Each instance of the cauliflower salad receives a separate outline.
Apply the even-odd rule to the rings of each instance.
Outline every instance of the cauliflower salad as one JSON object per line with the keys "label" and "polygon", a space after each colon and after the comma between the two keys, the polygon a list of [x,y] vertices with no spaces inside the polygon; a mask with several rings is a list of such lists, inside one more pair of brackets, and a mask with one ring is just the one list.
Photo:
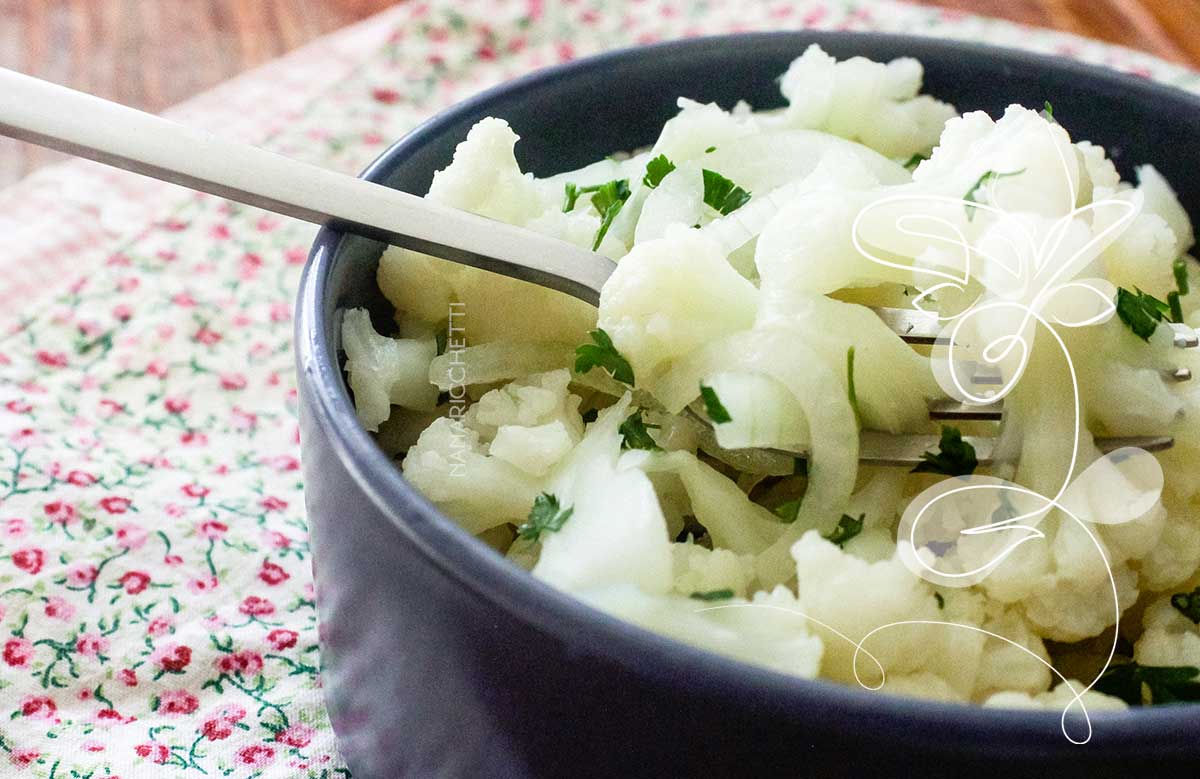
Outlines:
{"label": "cauliflower salad", "polygon": [[[1126,183],[1101,147],[1071,138],[1050,103],[1032,109],[1013,104],[998,119],[920,95],[922,67],[915,59],[837,61],[814,45],[794,61],[779,81],[786,107],[758,112],[742,102],[729,109],[684,99],[651,148],[545,178],[522,172],[513,154],[518,137],[502,118],[480,120],[432,182],[427,198],[588,247],[618,262],[596,308],[563,294],[399,248],[387,248],[378,265],[378,285],[395,308],[394,322],[374,321],[362,308],[345,312],[343,336],[347,372],[360,421],[402,468],[404,477],[447,515],[531,574],[603,611],[696,646],[769,669],[933,699],[1009,707],[1060,708],[1082,687],[1089,710],[1200,699],[1200,387],[1168,375],[1181,367],[1200,372],[1200,350],[1175,348],[1171,324],[1200,325],[1191,222],[1164,177],[1147,165]],[[970,246],[1012,243],[1013,224],[1038,236],[1059,228],[1064,243],[1080,246],[1112,225],[1108,211],[1078,207],[1112,201],[1127,204],[1128,222],[1077,271],[1117,288],[1116,317],[1059,331],[1073,365],[1039,332],[1021,381],[1006,398],[1002,420],[930,421],[930,404],[945,399],[927,347],[910,345],[870,307],[907,308],[932,285],[923,270],[946,262],[899,227],[881,239],[892,262],[872,262],[854,241],[854,222],[863,209],[901,191],[948,204],[940,214]],[[943,479],[991,473],[1052,495],[1076,445],[1081,469],[1101,457],[1098,437],[1169,435],[1174,445],[1156,454],[1165,485],[1151,507],[1125,524],[1098,526],[1095,545],[1055,510],[1039,524],[1044,538],[1022,545],[971,587],[945,587],[916,576],[899,558],[896,526],[913,497]],[[928,435],[939,441],[914,468],[859,462],[860,435]],[[927,294],[927,305],[944,314],[963,304],[960,293]],[[972,436],[997,440],[991,458],[977,457]],[[968,293],[989,281],[967,278]]]}

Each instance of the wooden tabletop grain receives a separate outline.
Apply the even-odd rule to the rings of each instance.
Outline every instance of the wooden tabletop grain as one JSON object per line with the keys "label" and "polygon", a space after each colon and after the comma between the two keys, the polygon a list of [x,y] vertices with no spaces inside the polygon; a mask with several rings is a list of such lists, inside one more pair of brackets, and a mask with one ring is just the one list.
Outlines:
{"label": "wooden tabletop grain", "polygon": [[[394,0],[0,0],[0,64],[144,109],[158,111],[315,38],[389,7]],[[944,7],[1067,31],[1151,52],[1163,58],[1200,67],[1200,38],[1194,31],[1200,16],[1200,0],[914,0],[923,5]],[[0,187],[58,157],[36,148],[0,139]]]}

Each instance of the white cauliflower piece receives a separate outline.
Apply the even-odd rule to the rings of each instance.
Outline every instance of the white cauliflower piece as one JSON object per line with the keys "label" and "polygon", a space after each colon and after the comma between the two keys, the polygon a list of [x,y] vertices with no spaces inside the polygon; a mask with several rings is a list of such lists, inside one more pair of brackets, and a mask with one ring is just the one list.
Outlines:
{"label": "white cauliflower piece", "polygon": [[551,203],[543,202],[532,174],[522,174],[513,151],[518,137],[503,119],[487,117],[476,123],[457,147],[451,165],[435,174],[427,197],[433,201],[513,224],[522,225],[543,212]]}
{"label": "white cauliflower piece", "polygon": [[575,444],[583,435],[583,422],[578,411],[581,401],[579,397],[569,392],[571,374],[565,368],[526,377],[509,383],[500,388],[489,391],[470,407],[464,417],[464,423],[479,432],[485,441],[493,440],[500,429],[506,426],[535,427],[560,421]]}
{"label": "white cauliflower piece", "polygon": [[797,610],[794,596],[783,586],[772,591],[757,593],[750,604],[740,599],[705,602],[682,596],[652,596],[628,585],[593,589],[577,593],[586,602],[609,613],[683,642],[735,659],[781,672],[808,678],[816,677],[821,661],[822,641],[807,629],[805,618]]}
{"label": "white cauliflower piece", "polygon": [[366,429],[374,431],[390,416],[392,404],[418,411],[430,411],[437,405],[438,390],[428,380],[429,366],[436,355],[437,348],[435,339],[395,339],[380,335],[375,330],[366,309],[352,309],[345,312],[342,327],[342,345],[347,357],[346,367],[354,396],[357,416]]}
{"label": "white cauliflower piece", "polygon": [[673,591],[689,597],[692,593],[731,590],[735,595],[744,596],[754,575],[753,555],[741,555],[726,549],[708,549],[690,542],[672,543],[673,569]]}
{"label": "white cauliflower piece", "polygon": [[[1053,690],[1032,695],[1024,692],[1010,691],[996,693],[983,702],[983,706],[1001,708],[1062,711],[1071,705],[1077,691],[1087,686],[1081,681],[1070,679],[1069,684],[1063,683],[1058,685]],[[1118,711],[1128,708],[1126,703],[1120,699],[1094,690],[1089,690],[1080,697],[1089,714],[1101,711]],[[1078,704],[1073,704],[1073,709],[1078,711]]]}
{"label": "white cauliflower piece", "polygon": [[953,106],[918,94],[923,76],[922,64],[911,58],[900,58],[883,65],[858,56],[839,62],[814,43],[791,64],[781,80],[781,91],[790,103],[782,117],[787,126],[823,130],[864,144],[889,157],[905,159],[933,148],[946,121],[956,114]]}
{"label": "white cauliflower piece", "polygon": [[403,474],[423,495],[472,533],[479,533],[506,522],[523,523],[539,491],[539,482],[508,462],[488,455],[477,431],[449,418],[437,418],[421,435],[416,445],[410,449],[402,464]]}
{"label": "white cauliflower piece", "polygon": [[754,319],[758,294],[753,284],[742,277],[731,267],[716,244],[691,230],[680,228],[670,231],[666,237],[639,244],[623,259],[602,290],[598,326],[607,332],[616,348],[629,361],[640,386],[650,380],[661,365],[721,336],[749,328]]}
{"label": "white cauliflower piece", "polygon": [[875,630],[891,623],[913,621],[979,623],[982,615],[978,597],[944,597],[944,608],[939,608],[931,585],[913,574],[897,557],[872,564],[844,552],[814,531],[807,532],[790,550],[796,562],[800,610],[812,619],[810,628],[826,642],[820,675],[847,683],[855,683],[854,665],[855,643],[866,639],[856,667],[864,684],[878,684],[878,670],[866,652],[876,658],[887,676],[927,672],[942,678],[960,699],[966,699],[973,688],[985,637],[976,631],[935,624],[902,624]]}
{"label": "white cauliflower piece", "polygon": [[545,424],[528,427],[516,425],[504,425],[499,428],[489,448],[489,452],[492,456],[508,462],[533,476],[543,476],[569,452],[575,442],[570,432],[562,421],[556,420]]}
{"label": "white cauliflower piece", "polygon": [[[1134,660],[1141,665],[1152,666],[1185,666],[1200,667],[1200,626],[1171,604],[1172,595],[1165,595],[1156,599],[1148,605],[1143,615],[1144,632],[1134,645]],[[1187,597],[1192,590],[1186,587],[1183,596]]]}
{"label": "white cauliflower piece", "polygon": [[450,262],[396,247],[387,247],[380,259],[377,275],[377,282],[381,291],[396,309],[398,317],[407,316],[432,324],[442,323],[449,317],[450,305],[454,298],[454,291],[449,281],[457,271],[457,266]]}

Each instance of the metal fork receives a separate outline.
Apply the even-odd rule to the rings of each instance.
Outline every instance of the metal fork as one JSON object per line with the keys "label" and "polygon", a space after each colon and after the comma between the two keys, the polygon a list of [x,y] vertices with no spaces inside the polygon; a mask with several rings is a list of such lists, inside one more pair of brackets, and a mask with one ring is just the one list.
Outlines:
{"label": "metal fork", "polygon": [[[420,197],[219,138],[103,99],[0,68],[0,134],[9,136],[314,223],[329,225],[445,259],[551,288],[598,306],[602,288],[616,266],[610,259],[561,240],[428,201]],[[865,432],[860,457],[867,463],[906,465],[917,463],[938,442],[927,436],[896,436]],[[906,343],[935,343],[939,330],[935,317],[899,308],[874,310]],[[930,408],[931,418],[945,420],[999,420],[1000,407],[970,407],[940,401]],[[1097,440],[1103,450],[1131,444],[1151,450],[1171,447],[1173,440],[1162,436]],[[992,439],[969,437],[982,464],[991,458]],[[1196,331],[1176,330],[1176,347],[1197,346]],[[1188,380],[1191,374],[1183,368],[1169,373],[1172,380]]]}

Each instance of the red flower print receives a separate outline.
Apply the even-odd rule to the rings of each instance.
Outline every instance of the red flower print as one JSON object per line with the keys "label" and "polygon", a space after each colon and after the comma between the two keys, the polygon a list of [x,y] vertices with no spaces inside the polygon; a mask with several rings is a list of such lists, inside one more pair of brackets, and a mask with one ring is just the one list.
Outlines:
{"label": "red flower print", "polygon": [[175,554],[164,555],[163,562],[164,564],[173,566],[181,564],[183,561],[182,556]]}
{"label": "red flower print", "polygon": [[289,727],[276,733],[275,740],[288,746],[300,748],[307,746],[311,741],[315,731],[312,727],[302,724],[297,724]]}
{"label": "red flower print", "polygon": [[32,405],[25,401],[21,400],[11,400],[5,406],[9,412],[20,414],[26,414],[32,411]]}
{"label": "red flower print", "polygon": [[207,520],[199,524],[197,531],[201,537],[212,540],[219,539],[224,536],[228,530],[228,526],[224,523],[216,520]]}
{"label": "red flower print", "polygon": [[260,504],[266,511],[282,511],[288,507],[288,502],[277,497],[272,496],[268,496],[261,501]]}
{"label": "red flower print", "polygon": [[116,319],[123,322],[129,320],[132,316],[132,308],[126,304],[119,304],[112,309],[112,316]]}
{"label": "red flower print", "polygon": [[240,612],[248,616],[269,616],[275,612],[275,605],[268,599],[257,596],[248,596],[242,602],[239,607]]}
{"label": "red flower print", "polygon": [[300,265],[304,264],[307,258],[307,251],[302,247],[291,247],[285,251],[284,257],[287,264],[292,265]]}
{"label": "red flower print", "polygon": [[255,744],[244,747],[237,752],[237,760],[240,764],[256,768],[263,767],[273,760],[275,753],[271,747],[259,744]]}
{"label": "red flower print", "polygon": [[134,751],[138,756],[149,759],[153,762],[160,765],[167,763],[170,758],[170,750],[166,745],[155,742],[145,742],[134,747]]}
{"label": "red flower print", "polygon": [[199,499],[205,497],[210,493],[210,489],[201,485],[193,483],[186,485],[181,488],[183,492],[186,496]]}
{"label": "red flower print", "polygon": [[291,540],[282,534],[276,531],[265,531],[264,536],[266,542],[276,549],[285,549],[290,548]]}
{"label": "red flower print", "polygon": [[10,538],[17,538],[22,536],[27,532],[28,528],[26,521],[21,518],[11,518],[4,521],[4,527],[3,531],[4,535]]}
{"label": "red flower print", "polygon": [[258,577],[265,583],[272,586],[278,585],[289,579],[290,575],[278,564],[264,560]]}
{"label": "red flower print", "polygon": [[22,716],[33,719],[44,719],[49,720],[56,719],[57,707],[53,699],[47,696],[26,696],[21,700],[20,711]]}
{"label": "red flower print", "polygon": [[382,87],[372,89],[371,94],[374,100],[381,103],[389,105],[395,104],[401,100],[402,96],[396,89]]}
{"label": "red flower print", "polygon": [[135,687],[138,683],[136,672],[134,669],[127,668],[120,670],[117,675],[119,680],[128,687]]}
{"label": "red flower print", "polygon": [[226,720],[218,718],[214,718],[205,721],[201,728],[201,732],[204,737],[211,741],[216,741],[228,738],[232,733],[234,725]]}
{"label": "red flower print", "polygon": [[164,406],[169,413],[178,415],[186,412],[190,407],[190,402],[183,398],[169,397],[164,400]]}
{"label": "red flower print", "polygon": [[97,741],[85,741],[82,745],[83,749],[88,752],[95,753],[103,752],[105,750],[105,746],[101,743]]}
{"label": "red flower print", "polygon": [[3,648],[2,657],[8,666],[16,668],[27,668],[34,654],[34,646],[29,640],[22,638],[13,638],[6,641]]}
{"label": "red flower print", "polygon": [[58,596],[54,596],[47,599],[44,612],[47,617],[64,621],[68,621],[75,615],[75,608],[67,601],[63,598]]}
{"label": "red flower print", "polygon": [[130,523],[123,523],[116,528],[115,537],[118,544],[124,548],[129,549],[136,549],[141,547],[146,541],[148,537],[148,533],[145,529],[138,525]]}
{"label": "red flower print", "polygon": [[161,692],[158,697],[158,705],[155,710],[170,714],[190,714],[197,710],[199,703],[197,698],[186,690],[181,689]]}
{"label": "red flower print", "polygon": [[204,433],[192,430],[188,430],[180,436],[180,443],[186,446],[202,446],[207,445],[208,439]]}
{"label": "red flower print", "polygon": [[249,650],[240,650],[234,653],[223,655],[214,664],[222,673],[234,673],[246,676],[254,676],[261,672],[263,665],[263,658],[258,654]]}
{"label": "red flower print", "polygon": [[89,657],[93,657],[99,655],[108,649],[110,643],[108,639],[96,633],[88,633],[80,636],[77,640],[75,646],[76,652],[81,655]]}
{"label": "red flower print", "polygon": [[164,616],[160,616],[152,619],[147,626],[147,632],[150,636],[157,637],[164,635],[172,631],[173,625],[171,618]]}
{"label": "red flower print", "polygon": [[108,514],[123,514],[127,512],[132,502],[129,498],[110,496],[100,500],[100,505]]}
{"label": "red flower print", "polygon": [[84,562],[73,563],[68,569],[67,574],[67,582],[69,586],[76,587],[84,587],[94,582],[98,573],[98,569],[95,565]]}
{"label": "red flower print", "polygon": [[195,333],[194,337],[195,341],[205,345],[213,345],[222,340],[221,334],[207,327],[202,327]]}
{"label": "red flower print", "polygon": [[96,482],[96,477],[89,473],[77,470],[73,470],[68,473],[66,480],[68,483],[75,486],[90,486]]}
{"label": "red flower print", "polygon": [[209,234],[214,238],[220,240],[226,240],[230,238],[232,234],[228,226],[224,224],[217,224],[212,227]]}
{"label": "red flower print", "polygon": [[152,655],[151,661],[166,673],[182,673],[191,661],[192,651],[188,646],[173,643],[156,649]]}
{"label": "red flower print", "polygon": [[271,630],[266,637],[268,642],[275,650],[280,651],[293,647],[297,644],[298,638],[298,633],[293,630],[280,628]]}
{"label": "red flower print", "polygon": [[162,379],[167,377],[168,372],[168,367],[165,362],[158,360],[153,360],[147,364],[145,371],[146,375]]}
{"label": "red flower print", "polygon": [[128,571],[121,576],[118,580],[128,595],[135,595],[145,591],[151,582],[151,578],[147,573],[139,571]]}
{"label": "red flower print", "polygon": [[221,375],[219,379],[221,388],[228,391],[235,391],[244,389],[247,385],[247,379],[243,374],[237,373],[226,373]]}
{"label": "red flower print", "polygon": [[112,722],[126,724],[135,721],[136,717],[123,717],[117,710],[110,708],[105,708],[97,712],[95,717],[98,722],[104,723],[108,723]]}
{"label": "red flower print", "polygon": [[42,569],[44,561],[44,552],[38,548],[24,548],[16,551],[12,553],[11,558],[14,565],[19,569],[31,574],[37,574]]}
{"label": "red flower print", "polygon": [[44,350],[40,350],[36,352],[36,358],[40,364],[47,367],[54,368],[64,368],[68,365],[67,354],[60,352],[51,352]]}
{"label": "red flower print", "polygon": [[13,749],[9,757],[11,763],[19,768],[24,768],[29,766],[36,762],[40,756],[40,751],[29,748],[21,748],[19,749]]}
{"label": "red flower print", "polygon": [[219,583],[217,576],[209,576],[207,577],[201,577],[190,580],[187,584],[188,590],[194,594],[197,594],[215,589]]}
{"label": "red flower print", "polygon": [[61,501],[54,501],[44,505],[44,511],[48,518],[53,522],[64,526],[75,520],[77,515],[76,509],[73,504]]}

